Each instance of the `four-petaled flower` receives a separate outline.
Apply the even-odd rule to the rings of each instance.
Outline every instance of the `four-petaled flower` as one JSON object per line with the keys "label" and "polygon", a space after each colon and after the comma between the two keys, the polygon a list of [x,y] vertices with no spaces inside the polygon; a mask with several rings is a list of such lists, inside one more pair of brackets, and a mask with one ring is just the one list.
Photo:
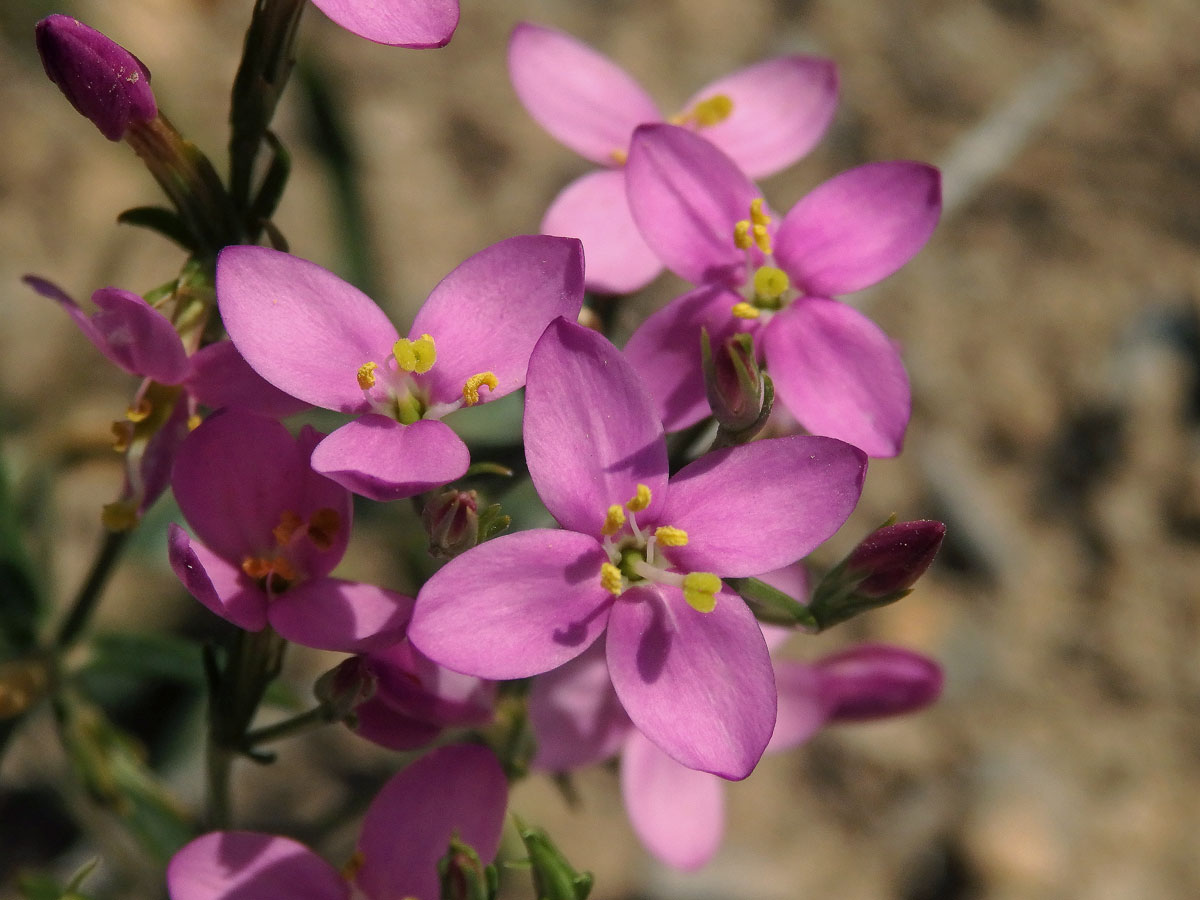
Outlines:
{"label": "four-petaled flower", "polygon": [[683,765],[736,779],[749,775],[769,740],[775,720],[776,695],[767,648],[757,623],[742,599],[725,588],[719,577],[753,576],[801,558],[836,531],[854,507],[861,491],[867,458],[856,448],[829,438],[802,436],[761,441],[708,454],[669,479],[665,438],[651,398],[624,357],[604,337],[560,318],[549,326],[530,358],[524,425],[526,457],[534,487],[563,530],[536,529],[491,540],[455,558],[428,581],[419,594],[409,632],[412,643],[433,660],[456,671],[492,679],[520,678],[546,672],[580,654],[607,629],[606,656],[616,691],[634,723],[651,740]]}

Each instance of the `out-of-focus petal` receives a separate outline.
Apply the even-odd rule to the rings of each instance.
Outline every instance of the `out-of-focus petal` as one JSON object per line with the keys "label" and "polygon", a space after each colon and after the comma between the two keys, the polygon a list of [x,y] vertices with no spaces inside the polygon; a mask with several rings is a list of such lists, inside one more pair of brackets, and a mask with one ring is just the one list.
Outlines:
{"label": "out-of-focus petal", "polygon": [[803,298],[773,318],[762,333],[763,352],[780,401],[811,433],[836,437],[860,448],[873,458],[895,457],[900,451],[911,411],[911,391],[908,377],[895,345],[869,318],[846,304],[824,298]]}
{"label": "out-of-focus petal", "polygon": [[527,677],[551,670],[584,651],[603,632],[613,598],[600,583],[600,570],[607,557],[597,540],[586,535],[559,530],[535,529],[495,538],[450,561],[426,583],[419,593],[408,635],[413,645],[432,660],[455,671],[495,680]]}
{"label": "out-of-focus petal", "polygon": [[356,707],[352,729],[359,736],[381,746],[398,751],[410,751],[426,746],[443,731],[443,726],[422,720],[398,709],[377,695],[371,697]]}
{"label": "out-of-focus petal", "polygon": [[586,260],[585,283],[590,290],[606,294],[626,294],[644,287],[662,270],[662,263],[642,238],[629,209],[626,194],[624,170],[616,169],[589,173],[567,185],[551,203],[541,224],[542,233],[578,237],[583,243]]}
{"label": "out-of-focus petal", "polygon": [[274,418],[282,418],[310,408],[310,404],[285,393],[269,383],[249,366],[231,341],[222,340],[200,349],[191,358],[191,369],[184,382],[188,390],[201,403],[213,409],[228,407],[244,409]]}
{"label": "out-of-focus petal", "polygon": [[902,648],[877,644],[864,644],[818,660],[814,668],[819,674],[822,697],[828,709],[831,721],[862,721],[904,714],[926,707],[939,697],[943,686],[943,674],[940,666],[932,659]]}
{"label": "out-of-focus petal", "polygon": [[445,424],[436,420],[422,420],[406,426],[384,416],[368,414],[339,428],[322,441],[313,452],[311,462],[314,469],[353,492],[377,501],[386,501],[406,498],[446,484],[464,475],[469,465],[469,451],[460,438]]}
{"label": "out-of-focus petal", "polygon": [[559,31],[529,23],[520,23],[514,29],[509,43],[508,62],[510,77],[518,97],[533,118],[554,137],[586,158],[602,165],[612,166],[620,162],[614,152],[625,153],[632,132],[639,124],[660,120],[658,108],[636,81],[612,61],[585,44]]}
{"label": "out-of-focus petal", "polygon": [[239,567],[224,560],[200,544],[192,542],[186,531],[172,522],[168,532],[168,554],[171,567],[187,590],[212,612],[246,630],[259,631],[267,625],[267,596]]}
{"label": "out-of-focus petal", "polygon": [[666,430],[676,431],[696,423],[711,413],[706,393],[701,354],[701,328],[707,329],[713,350],[742,327],[741,322],[729,312],[743,297],[727,288],[712,286],[701,288],[678,297],[665,307],[648,317],[629,339],[624,353],[652,395]]}
{"label": "out-of-focus petal", "polygon": [[681,764],[730,779],[743,779],[753,770],[769,740],[775,722],[776,692],[768,651],[757,623],[742,599],[724,589],[717,595],[715,610],[702,614],[686,603],[680,590],[659,584],[655,589],[636,588],[625,592],[612,607],[606,641],[609,670],[615,688],[634,725],[650,740]]}
{"label": "out-of-focus petal", "polygon": [[677,567],[687,571],[709,571],[721,576],[743,577],[768,572],[801,558],[836,532],[856,505],[862,489],[868,460],[861,451],[841,441],[809,435],[764,440],[709,453],[685,467],[671,481],[666,506],[659,521],[687,531],[688,545],[669,549],[669,557]]}
{"label": "out-of-focus petal", "polygon": [[635,832],[650,852],[666,864],[685,871],[696,870],[708,862],[719,847],[724,831],[725,788],[720,779],[712,774],[683,767],[636,731],[630,737],[621,758],[621,788],[627,813]]}
{"label": "out-of-focus petal", "polygon": [[413,599],[374,585],[329,578],[317,578],[296,585],[273,599],[268,609],[268,619],[276,631],[286,639],[305,646],[343,652],[364,652],[389,646],[402,639],[413,608]]}
{"label": "out-of-focus petal", "polygon": [[334,22],[359,36],[378,43],[415,49],[444,47],[450,40],[459,20],[459,0],[346,0],[313,0],[314,4]]}
{"label": "out-of-focus petal", "polygon": [[491,718],[496,692],[495,683],[450,670],[434,662],[405,640],[365,656],[366,669],[376,678],[378,696],[394,708],[442,725],[462,726],[483,724]]}
{"label": "out-of-focus petal", "polygon": [[217,262],[216,291],[222,319],[236,347],[254,370],[280,390],[315,405],[344,412],[359,412],[369,408],[356,378],[360,367],[370,361],[383,364],[399,334],[380,308],[365,294],[314,263],[269,248],[250,246],[233,246],[222,249]]}
{"label": "out-of-focus petal", "polygon": [[605,641],[597,640],[581,655],[561,666],[536,678],[529,694],[529,717],[538,750],[533,765],[538,769],[558,772],[571,770],[604,760],[616,754],[632,730],[632,725],[612,686],[605,657]]}
{"label": "out-of-focus petal", "polygon": [[244,831],[210,832],[188,843],[175,854],[167,868],[166,879],[171,900],[296,900],[349,900],[350,888],[337,870],[302,844],[289,838]]}
{"label": "out-of-focus petal", "polygon": [[776,234],[775,254],[780,266],[790,275],[794,285],[807,294],[833,296],[860,290],[896,272],[924,246],[936,226],[941,210],[940,172],[934,167],[915,162],[900,161],[871,163],[846,171],[817,187],[789,211]]}
{"label": "out-of-focus petal", "polygon": [[576,319],[583,301],[584,264],[582,247],[576,239],[541,235],[513,237],[493,245],[466,259],[437,285],[417,315],[409,336],[415,339],[427,333],[434,337],[437,359],[432,369],[421,377],[435,402],[462,400],[464,383],[472,376],[491,371],[499,382],[493,390],[480,390],[480,401],[498,398],[524,386],[529,355],[547,325],[558,316]]}
{"label": "out-of-focus petal", "polygon": [[822,677],[814,666],[798,662],[776,661],[774,667],[778,699],[778,713],[775,728],[766,752],[776,752],[795,747],[807,741],[829,720],[829,705],[825,702]]}
{"label": "out-of-focus petal", "polygon": [[802,158],[820,141],[833,117],[837,103],[838,83],[836,67],[832,60],[805,56],[788,56],[764,61],[719,79],[699,91],[685,106],[686,111],[705,99],[720,95],[729,97],[733,104],[731,114],[723,121],[703,128],[701,133],[731,158],[749,177],[756,178],[774,174]]}
{"label": "out-of-focus petal", "polygon": [[632,215],[647,243],[669,269],[695,284],[739,285],[745,278],[746,252],[734,246],[735,222],[749,218],[751,200],[762,197],[757,188],[725,154],[703,138],[683,128],[669,125],[648,125],[637,128],[632,141],[626,171],[627,195]]}
{"label": "out-of-focus petal", "polygon": [[652,496],[646,519],[653,522],[666,490],[667,452],[661,424],[651,398],[630,364],[608,340],[595,332],[560,318],[549,326],[535,348],[530,361],[523,430],[527,460],[532,481],[547,508],[565,528],[599,537],[609,505],[622,504],[634,496],[639,482],[650,488]]}
{"label": "out-of-focus petal", "polygon": [[364,860],[355,880],[368,898],[414,898],[418,900],[437,900],[440,896],[437,862],[447,853],[452,835],[474,848],[485,865],[496,856],[507,803],[507,780],[495,756],[485,747],[470,745],[440,747],[392,777],[373,800],[365,816],[358,848]]}

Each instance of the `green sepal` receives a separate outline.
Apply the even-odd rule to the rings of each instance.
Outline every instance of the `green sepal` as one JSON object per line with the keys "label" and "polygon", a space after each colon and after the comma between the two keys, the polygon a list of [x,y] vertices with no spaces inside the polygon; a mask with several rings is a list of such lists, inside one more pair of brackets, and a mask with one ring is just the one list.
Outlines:
{"label": "green sepal", "polygon": [[271,153],[271,160],[247,215],[247,222],[252,232],[264,222],[270,220],[277,208],[287,184],[291,171],[291,155],[276,135],[269,130],[264,133],[264,140]]}
{"label": "green sepal", "polygon": [[499,877],[494,865],[483,865],[476,851],[455,835],[451,839],[447,854],[438,861],[440,900],[495,900],[499,889]]}
{"label": "green sepal", "polygon": [[587,900],[594,882],[591,872],[577,872],[553,843],[543,829],[529,826],[514,816],[517,830],[527,850],[537,900]]}
{"label": "green sepal", "polygon": [[724,582],[744,599],[758,621],[769,624],[803,628],[814,631],[820,630],[820,625],[810,608],[789,595],[756,578],[725,578]]}
{"label": "green sepal", "polygon": [[34,570],[21,539],[21,521],[15,500],[10,491],[4,467],[0,462],[0,661],[22,655],[33,649],[37,640],[37,630],[45,609],[40,587],[34,576]]}
{"label": "green sepal", "polygon": [[196,253],[200,249],[197,239],[177,212],[165,207],[149,205],[130,208],[117,215],[117,223],[149,229],[172,241],[190,253]]}

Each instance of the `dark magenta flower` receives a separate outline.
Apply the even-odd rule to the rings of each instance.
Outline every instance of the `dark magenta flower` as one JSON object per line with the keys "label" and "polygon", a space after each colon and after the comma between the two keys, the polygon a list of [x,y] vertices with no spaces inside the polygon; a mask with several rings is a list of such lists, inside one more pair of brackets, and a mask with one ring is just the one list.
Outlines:
{"label": "dark magenta flower", "polygon": [[313,0],[314,4],[334,22],[359,36],[378,43],[416,49],[443,47],[450,41],[459,20],[459,0]]}
{"label": "dark magenta flower", "polygon": [[651,316],[630,339],[625,352],[651,388],[668,431],[700,421],[709,411],[701,365],[700,330],[706,327],[714,346],[738,331],[751,331],[773,381],[777,398],[808,431],[846,440],[876,458],[898,455],[911,411],[910,383],[895,345],[868,317],[833,297],[863,289],[894,273],[927,242],[940,215],[940,175],[934,167],[906,161],[872,163],[849,170],[822,184],[801,200],[777,224],[759,190],[728,156],[692,132],[666,124],[640,127],[634,135],[626,171],[630,207],[643,237],[669,269],[700,286]]}
{"label": "dark magenta flower", "polygon": [[218,258],[216,284],[221,315],[233,342],[249,364],[274,386],[311,404],[360,416],[332,433],[315,448],[313,468],[355,492],[376,500],[393,500],[418,494],[461,477],[470,465],[468,447],[440,418],[457,409],[500,398],[524,385],[529,354],[547,324],[557,316],[577,317],[583,301],[583,257],[578,240],[545,236],[518,236],[498,243],[470,257],[439,283],[417,315],[408,336],[403,338],[372,299],[318,265],[265,247],[226,247]]}
{"label": "dark magenta flower", "polygon": [[534,487],[563,530],[538,529],[497,537],[455,558],[429,580],[420,592],[408,636],[431,659],[453,670],[495,680],[526,677],[548,671],[579,655],[606,631],[606,661],[622,705],[639,729],[681,764],[735,779],[749,775],[769,740],[775,720],[776,698],[769,657],[759,626],[742,599],[724,587],[719,577],[758,575],[803,557],[837,530],[858,501],[866,466],[865,455],[839,440],[805,436],[767,440],[710,453],[668,478],[666,443],[651,398],[625,358],[601,335],[559,318],[549,326],[530,357],[524,426],[526,456]]}
{"label": "dark magenta flower", "polygon": [[157,106],[150,84],[150,72],[135,56],[100,32],[69,16],[56,14],[39,21],[35,28],[35,42],[46,73],[79,112],[95,124],[108,139],[118,142],[132,123],[149,121],[157,117]]}
{"label": "dark magenta flower", "polygon": [[580,237],[586,247],[588,288],[604,293],[627,293],[643,286],[662,270],[662,261],[639,235],[628,208],[624,171],[631,135],[638,125],[666,120],[701,132],[755,178],[773,174],[806,155],[820,139],[832,119],[837,99],[837,72],[831,60],[794,55],[768,60],[723,77],[699,90],[676,116],[664,117],[654,102],[628,73],[597,51],[563,32],[529,23],[519,23],[511,35],[508,56],[510,77],[518,97],[535,120],[560,142],[606,169],[587,174],[568,185],[553,201],[542,222],[542,232]]}
{"label": "dark magenta flower", "polygon": [[340,871],[300,843],[289,838],[247,831],[212,832],[194,840],[175,853],[166,871],[170,900],[397,900],[438,900],[441,895],[437,867],[455,837],[473,848],[485,863],[496,856],[507,804],[507,781],[495,756],[485,747],[461,745],[438,748],[393,776],[371,803],[364,818],[355,854]]}
{"label": "dark magenta flower", "polygon": [[296,439],[277,421],[230,409],[211,416],[189,435],[176,454],[172,485],[180,509],[197,536],[196,542],[177,524],[169,528],[170,565],[191,594],[213,612],[246,630],[257,631],[270,624],[283,637],[306,646],[351,652],[381,649],[401,639],[413,606],[411,599],[380,587],[328,577],[343,555],[348,544],[352,512],[350,493],[309,467],[309,454],[321,435],[307,426]]}

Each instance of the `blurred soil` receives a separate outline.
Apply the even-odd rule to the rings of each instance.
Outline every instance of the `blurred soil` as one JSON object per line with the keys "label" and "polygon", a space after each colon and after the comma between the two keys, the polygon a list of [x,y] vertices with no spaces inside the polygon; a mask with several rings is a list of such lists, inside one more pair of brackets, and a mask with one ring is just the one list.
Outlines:
{"label": "blurred soil", "polygon": [[[596,871],[596,897],[887,900],[1183,900],[1200,896],[1200,271],[1200,7],[1191,0],[863,0],[664,0],[464,2],[461,29],[445,51],[406,52],[365,44],[311,11],[304,23],[302,59],[330,91],[353,139],[367,231],[349,243],[371,263],[369,290],[403,321],[440,277],[471,252],[511,234],[534,231],[550,198],[587,165],[540,131],[519,106],[504,74],[505,39],[514,22],[527,18],[569,30],[626,65],[670,111],[704,83],[769,54],[805,52],[832,56],[841,68],[841,106],[829,137],[808,159],[764,184],[775,208],[785,209],[823,178],[868,159],[915,158],[944,166],[948,212],[933,241],[910,266],[858,300],[904,348],[917,403],[903,457],[874,464],[860,511],[822,557],[827,563],[888,515],[943,518],[951,535],[935,570],[904,603],[793,647],[808,658],[860,639],[893,641],[937,656],[949,674],[944,702],[909,720],[831,730],[730,788],[730,835],[714,863],[687,877],[654,865],[629,832],[609,770],[580,778],[581,808],[570,810],[548,784],[520,786],[513,807],[554,834],[575,864]],[[97,537],[97,508],[113,496],[120,474],[101,450],[132,389],[79,336],[60,311],[19,284],[23,272],[51,277],[80,299],[106,283],[143,291],[173,276],[179,254],[159,238],[113,223],[117,211],[157,199],[128,147],[109,144],[61,100],[32,53],[32,22],[53,9],[36,0],[9,0],[0,12],[0,135],[0,433],[11,474],[25,490],[50,459],[63,469],[38,509],[50,534],[46,570],[63,597],[79,583]],[[61,7],[120,40],[149,65],[162,109],[222,167],[227,99],[249,0],[83,0]],[[333,732],[281,746],[281,765],[240,773],[248,824],[306,820],[328,811],[357,770],[385,772],[391,759]],[[277,220],[296,253],[352,275],[354,262],[306,109],[293,89],[277,122],[295,157],[295,176]],[[103,622],[165,628],[193,614],[151,545],[115,585]],[[5,762],[5,791],[33,792],[67,779],[47,722],[34,723]],[[401,584],[387,532],[366,522],[344,572]],[[621,311],[624,330],[681,288],[666,277]],[[126,865],[129,851],[76,796],[64,802],[101,834],[99,851]],[[4,820],[33,822],[37,793],[1,794]],[[329,659],[299,652],[287,672],[299,693]],[[69,828],[54,849],[66,871],[98,850],[70,843]],[[184,766],[175,779],[185,798],[199,796],[198,774]]]}

